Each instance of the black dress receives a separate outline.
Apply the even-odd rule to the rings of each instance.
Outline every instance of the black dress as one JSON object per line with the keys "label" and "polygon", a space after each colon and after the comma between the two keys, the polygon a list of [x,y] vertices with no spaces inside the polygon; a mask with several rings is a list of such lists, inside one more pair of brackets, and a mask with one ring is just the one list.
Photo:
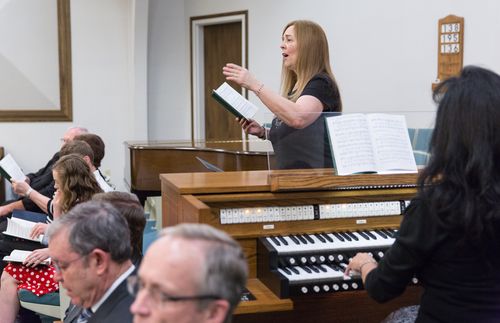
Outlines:
{"label": "black dress", "polygon": [[[471,322],[478,323],[500,322],[500,247],[493,242],[480,250],[463,241],[460,235],[453,234],[442,226],[438,218],[429,207],[429,202],[421,199],[415,199],[411,204],[401,223],[395,242],[380,261],[378,267],[367,275],[365,287],[371,297],[380,302],[389,300],[401,294],[415,274],[424,288],[420,308],[416,322]],[[500,227],[497,223],[497,233]]]}
{"label": "black dress", "polygon": [[[325,168],[332,168],[333,164],[328,137],[325,126],[324,115],[320,115],[312,124],[305,128],[301,129],[292,128],[277,118],[273,119],[271,128],[269,134],[269,139],[272,143],[277,163],[279,169]],[[325,73],[321,73],[314,76],[307,84],[300,96],[309,95],[314,96],[323,103],[323,112],[332,112],[339,111],[339,107],[340,97],[338,89],[332,79]]]}

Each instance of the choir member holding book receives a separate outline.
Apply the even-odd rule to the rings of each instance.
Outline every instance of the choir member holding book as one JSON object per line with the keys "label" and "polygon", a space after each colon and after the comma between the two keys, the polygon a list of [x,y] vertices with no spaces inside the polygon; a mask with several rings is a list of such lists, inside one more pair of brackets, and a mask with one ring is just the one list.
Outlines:
{"label": "choir member holding book", "polygon": [[[47,248],[34,250],[25,260],[23,264],[15,263],[10,263],[4,270],[1,277],[0,296],[0,312],[2,315],[3,322],[14,322],[19,307],[19,303],[17,289],[26,289],[39,296],[58,290],[58,284],[54,279],[55,271],[55,267],[51,265],[49,266],[39,265],[49,257]],[[83,202],[91,199],[94,194],[102,192],[86,161],[79,154],[70,154],[60,158],[55,164],[52,171],[55,182],[55,186],[56,192],[54,196],[54,218],[56,219],[63,215],[76,205]]]}
{"label": "choir member holding book", "polygon": [[296,20],[286,25],[282,35],[282,42],[280,47],[282,52],[282,95],[277,94],[254,77],[247,69],[231,63],[226,64],[223,68],[223,73],[228,81],[232,81],[243,87],[253,91],[257,96],[275,115],[269,131],[254,120],[240,118],[239,121],[246,133],[271,140],[276,157],[278,168],[315,168],[332,167],[331,153],[322,114],[324,112],[339,112],[343,109],[338,88],[330,66],[328,45],[326,36],[322,28],[314,22],[303,20]]}

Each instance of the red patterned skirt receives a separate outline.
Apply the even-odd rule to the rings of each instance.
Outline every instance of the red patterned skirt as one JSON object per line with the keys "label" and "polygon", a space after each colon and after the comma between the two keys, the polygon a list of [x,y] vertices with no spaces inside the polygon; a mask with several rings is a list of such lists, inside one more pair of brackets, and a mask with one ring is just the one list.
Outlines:
{"label": "red patterned skirt", "polygon": [[54,280],[55,268],[51,266],[40,265],[34,268],[15,263],[9,263],[4,270],[18,281],[18,289],[25,289],[33,293],[37,296],[40,296],[57,291],[59,288],[59,284]]}

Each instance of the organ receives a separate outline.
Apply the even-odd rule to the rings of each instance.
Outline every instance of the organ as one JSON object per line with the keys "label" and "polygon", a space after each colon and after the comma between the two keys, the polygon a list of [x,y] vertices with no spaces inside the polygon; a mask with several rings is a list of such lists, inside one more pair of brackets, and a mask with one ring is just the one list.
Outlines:
{"label": "organ", "polygon": [[247,288],[256,299],[240,303],[235,313],[234,322],[378,322],[392,311],[402,306],[417,304],[421,291],[419,286],[409,286],[403,296],[384,304],[379,304],[368,297],[358,276],[344,277],[343,268],[350,257],[359,251],[372,252],[375,258],[380,258],[393,242],[393,235],[397,230],[404,210],[416,192],[416,174],[335,176],[331,169],[307,170],[248,171],[216,173],[191,173],[161,174],[163,225],[168,226],[183,222],[207,223],[230,234],[242,245],[248,260],[250,275]]}

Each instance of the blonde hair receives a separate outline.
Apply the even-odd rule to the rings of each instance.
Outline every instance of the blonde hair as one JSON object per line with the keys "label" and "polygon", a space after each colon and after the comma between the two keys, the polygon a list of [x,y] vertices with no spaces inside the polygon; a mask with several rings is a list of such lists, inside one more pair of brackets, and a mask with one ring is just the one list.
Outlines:
{"label": "blonde hair", "polygon": [[[287,24],[283,30],[282,36],[288,27],[294,26],[295,38],[297,45],[297,59],[295,71],[288,68],[283,65],[282,70],[282,95],[295,102],[297,100],[307,84],[313,76],[319,73],[325,73],[330,77],[336,87],[338,88],[330,66],[328,42],[326,35],[321,27],[317,23],[306,20],[296,20]],[[338,111],[342,111],[342,104],[339,95],[338,107]]]}
{"label": "blonde hair", "polygon": [[61,208],[64,214],[67,212],[77,204],[91,199],[94,194],[102,192],[102,191],[89,167],[81,155],[75,153],[63,156],[54,164],[53,169],[58,175],[61,182],[58,188],[62,192]]}

